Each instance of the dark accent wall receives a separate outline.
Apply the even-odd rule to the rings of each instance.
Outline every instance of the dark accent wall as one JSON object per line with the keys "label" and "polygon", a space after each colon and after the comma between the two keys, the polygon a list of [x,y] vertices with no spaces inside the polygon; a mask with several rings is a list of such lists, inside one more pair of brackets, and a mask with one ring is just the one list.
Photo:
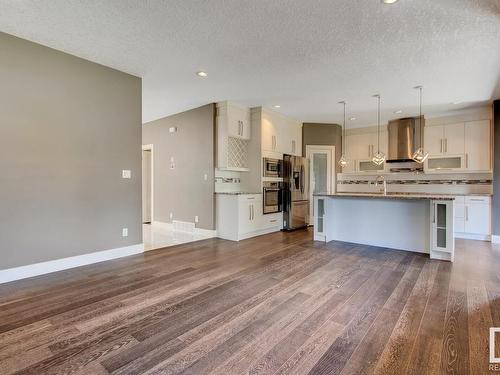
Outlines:
{"label": "dark accent wall", "polygon": [[494,156],[493,161],[494,165],[493,174],[493,190],[492,213],[492,234],[498,236],[500,235],[500,100],[495,100],[493,104],[494,115],[493,116],[494,149]]}
{"label": "dark accent wall", "polygon": [[[147,123],[143,125],[143,144],[153,144],[154,194],[153,221],[170,222],[170,212],[175,220],[194,222],[195,216],[199,216],[199,222],[196,226],[205,229],[215,230],[214,195],[214,122],[215,104],[210,104]],[[176,127],[177,131],[172,133],[168,132],[170,127]],[[171,168],[170,158],[174,157],[174,169]]]}
{"label": "dark accent wall", "polygon": [[[141,206],[141,79],[83,59],[0,32],[0,265],[0,269],[4,269],[138,244],[142,243]],[[132,170],[132,179],[122,179],[122,169]],[[122,237],[122,228],[128,228],[128,237]]]}
{"label": "dark accent wall", "polygon": [[342,129],[340,125],[336,124],[314,123],[303,123],[303,143],[302,154],[306,156],[306,145],[325,145],[336,146],[335,150],[336,152],[335,159],[339,161],[342,151]]}

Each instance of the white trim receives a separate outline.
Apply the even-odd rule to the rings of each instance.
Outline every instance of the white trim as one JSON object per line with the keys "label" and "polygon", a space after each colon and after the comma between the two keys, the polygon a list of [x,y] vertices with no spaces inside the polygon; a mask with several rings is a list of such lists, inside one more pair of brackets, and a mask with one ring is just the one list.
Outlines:
{"label": "white trim", "polygon": [[70,257],[32,264],[8,269],[0,270],[0,284],[12,281],[36,276],[82,266],[105,261],[132,255],[144,252],[144,243],[101,251]]}
{"label": "white trim", "polygon": [[492,235],[491,238],[491,242],[495,244],[499,244],[500,242],[500,235]]}
{"label": "white trim", "polygon": [[150,184],[151,188],[150,195],[151,205],[150,209],[151,215],[151,222],[155,221],[154,220],[154,145],[152,144],[148,144],[146,145],[142,145],[142,151],[149,150],[151,151],[151,179]]}
{"label": "white trim", "polygon": [[[201,235],[207,238],[212,238],[217,237],[217,232],[216,230],[212,230],[200,228],[195,227],[193,232],[189,233],[197,234]],[[169,230],[173,230],[173,225],[172,223],[157,221],[153,221],[151,225],[155,226]]]}
{"label": "white trim", "polygon": [[494,242],[492,237],[498,237],[499,244],[500,242],[500,236],[493,236],[480,234],[460,233],[454,233],[455,238],[466,239],[475,240],[486,241],[490,241]]}

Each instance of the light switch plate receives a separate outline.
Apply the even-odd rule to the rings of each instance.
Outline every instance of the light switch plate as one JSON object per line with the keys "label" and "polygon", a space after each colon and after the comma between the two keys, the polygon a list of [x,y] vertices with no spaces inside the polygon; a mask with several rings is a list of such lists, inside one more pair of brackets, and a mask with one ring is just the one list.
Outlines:
{"label": "light switch plate", "polygon": [[169,130],[170,133],[174,133],[177,132],[177,127],[173,126],[175,127],[170,127]]}
{"label": "light switch plate", "polygon": [[122,170],[122,178],[125,179],[130,179],[131,177],[131,170]]}
{"label": "light switch plate", "polygon": [[199,217],[197,216],[195,216],[195,223],[198,223],[199,221]]}
{"label": "light switch plate", "polygon": [[122,237],[128,237],[128,228],[122,228]]}

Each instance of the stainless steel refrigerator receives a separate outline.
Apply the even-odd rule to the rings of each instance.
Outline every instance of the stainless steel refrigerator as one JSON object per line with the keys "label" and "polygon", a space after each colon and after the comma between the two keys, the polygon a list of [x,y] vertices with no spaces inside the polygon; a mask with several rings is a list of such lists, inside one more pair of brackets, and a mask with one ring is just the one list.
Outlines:
{"label": "stainless steel refrigerator", "polygon": [[308,226],[309,203],[309,179],[308,181],[309,166],[308,159],[302,157],[285,154],[283,158],[284,201],[283,212],[283,230],[292,230]]}

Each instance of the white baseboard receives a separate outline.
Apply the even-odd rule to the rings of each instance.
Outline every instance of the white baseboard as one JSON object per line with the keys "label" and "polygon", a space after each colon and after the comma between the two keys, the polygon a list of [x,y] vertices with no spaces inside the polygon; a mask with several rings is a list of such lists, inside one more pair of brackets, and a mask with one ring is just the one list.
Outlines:
{"label": "white baseboard", "polygon": [[[461,233],[454,233],[455,238],[466,239],[474,240],[487,241],[493,241],[492,237],[496,237],[494,236],[477,234]],[[499,238],[499,242],[500,240],[500,236],[498,236]]]}
{"label": "white baseboard", "polygon": [[499,244],[500,242],[500,235],[492,235],[491,238],[491,242],[497,244]]}
{"label": "white baseboard", "polygon": [[21,279],[27,278],[68,269],[100,262],[115,259],[144,252],[144,243],[134,245],[95,252],[87,254],[59,259],[23,266],[16,267],[8,269],[0,270],[0,284]]}
{"label": "white baseboard", "polygon": [[[210,230],[201,228],[197,228],[195,227],[193,232],[189,232],[189,233],[198,234],[208,238],[212,238],[217,237],[217,231],[215,230]],[[173,230],[173,225],[174,224],[165,222],[157,221],[153,221],[152,224],[153,225],[157,227],[162,228],[169,230]]]}

